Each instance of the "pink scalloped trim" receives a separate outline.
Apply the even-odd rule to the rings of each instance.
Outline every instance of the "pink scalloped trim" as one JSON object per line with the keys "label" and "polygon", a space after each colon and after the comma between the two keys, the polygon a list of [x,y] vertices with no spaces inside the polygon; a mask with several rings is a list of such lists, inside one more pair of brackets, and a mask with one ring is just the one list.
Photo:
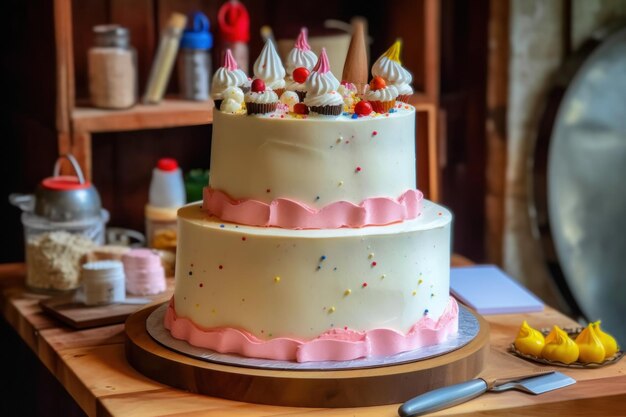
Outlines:
{"label": "pink scalloped trim", "polygon": [[172,297],[167,309],[164,322],[165,328],[169,330],[174,338],[185,340],[192,345],[213,350],[222,353],[235,353],[248,357],[302,362],[319,361],[341,361],[373,356],[386,356],[440,343],[458,332],[458,305],[452,297],[441,317],[436,321],[427,316],[422,317],[405,335],[390,329],[376,329],[365,332],[359,332],[352,330],[332,329],[311,340],[300,340],[293,338],[277,338],[263,341],[245,330],[225,328],[201,329],[186,318],[178,317],[175,312],[174,297]]}
{"label": "pink scalloped trim", "polygon": [[330,204],[318,210],[289,199],[279,198],[268,204],[257,200],[234,200],[222,191],[206,187],[203,191],[203,209],[223,220],[246,225],[279,227],[287,229],[331,229],[344,227],[355,228],[374,225],[384,225],[415,218],[420,215],[423,195],[419,190],[408,190],[396,199],[386,197],[368,198],[359,205],[345,201],[341,201]]}

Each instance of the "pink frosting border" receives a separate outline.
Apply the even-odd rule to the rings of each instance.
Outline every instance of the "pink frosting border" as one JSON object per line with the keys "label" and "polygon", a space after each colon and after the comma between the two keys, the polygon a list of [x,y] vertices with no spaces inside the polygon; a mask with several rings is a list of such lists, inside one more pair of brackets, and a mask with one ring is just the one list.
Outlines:
{"label": "pink frosting border", "polygon": [[384,225],[419,217],[422,207],[423,194],[418,190],[408,190],[396,199],[385,197],[370,198],[357,205],[351,202],[343,201],[332,203],[318,210],[307,206],[299,202],[283,198],[276,199],[269,203],[251,199],[234,200],[221,190],[205,187],[203,191],[203,209],[223,220],[241,224],[257,226],[269,226],[290,229],[331,229],[345,227],[353,228]]}
{"label": "pink frosting border", "polygon": [[172,296],[165,315],[164,325],[171,333],[174,338],[185,340],[192,345],[213,350],[222,353],[235,353],[248,357],[301,362],[320,361],[342,361],[374,356],[386,356],[440,343],[458,332],[458,320],[459,308],[455,299],[451,297],[449,302],[441,317],[436,321],[427,316],[422,317],[405,335],[394,330],[381,328],[363,332],[346,329],[332,329],[311,340],[301,340],[286,337],[263,340],[244,330],[232,328],[221,328],[203,329],[195,325],[190,319],[177,316]]}

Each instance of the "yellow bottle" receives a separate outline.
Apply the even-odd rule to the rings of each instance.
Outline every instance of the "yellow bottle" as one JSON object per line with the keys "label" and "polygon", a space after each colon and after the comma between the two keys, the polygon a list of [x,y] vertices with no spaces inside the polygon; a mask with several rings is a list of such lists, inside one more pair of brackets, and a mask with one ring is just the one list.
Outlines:
{"label": "yellow bottle", "polygon": [[589,324],[576,338],[575,342],[579,348],[579,361],[585,363],[602,363],[605,358],[605,349],[600,339],[596,334],[592,324]]}
{"label": "yellow bottle", "polygon": [[541,353],[544,347],[545,343],[544,337],[542,333],[528,325],[528,323],[524,320],[519,330],[517,337],[514,342],[515,347],[521,352],[525,354],[541,357]]}
{"label": "yellow bottle", "polygon": [[601,321],[599,320],[591,324],[596,334],[597,335],[605,349],[605,359],[611,357],[619,350],[619,346],[617,344],[616,340],[609,334],[602,331],[601,326]]}
{"label": "yellow bottle", "polygon": [[579,353],[579,346],[561,329],[555,325],[550,333],[546,338],[546,343],[542,351],[542,357],[547,360],[558,361],[567,364],[574,362],[578,359]]}

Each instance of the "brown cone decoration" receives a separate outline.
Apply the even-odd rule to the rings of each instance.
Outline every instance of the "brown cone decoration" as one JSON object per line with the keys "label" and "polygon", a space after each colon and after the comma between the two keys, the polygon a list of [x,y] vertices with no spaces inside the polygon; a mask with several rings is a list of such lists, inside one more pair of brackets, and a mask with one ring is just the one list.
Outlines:
{"label": "brown cone decoration", "polygon": [[348,82],[352,83],[356,86],[358,94],[363,94],[368,81],[368,63],[366,47],[365,32],[365,23],[361,20],[353,20],[353,31],[349,47],[344,64],[342,76],[342,82]]}

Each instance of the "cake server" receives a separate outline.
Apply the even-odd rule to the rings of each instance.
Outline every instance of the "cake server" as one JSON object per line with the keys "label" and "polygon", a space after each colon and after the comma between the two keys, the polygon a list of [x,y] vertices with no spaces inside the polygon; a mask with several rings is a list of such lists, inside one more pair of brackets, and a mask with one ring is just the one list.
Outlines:
{"label": "cake server", "polygon": [[401,417],[411,417],[425,414],[460,404],[476,397],[488,391],[493,392],[499,392],[511,389],[516,389],[536,395],[574,384],[575,380],[559,372],[553,371],[536,376],[524,376],[513,379],[502,380],[494,379],[484,379],[478,378],[465,382],[433,390],[412,398],[400,406],[398,413]]}

